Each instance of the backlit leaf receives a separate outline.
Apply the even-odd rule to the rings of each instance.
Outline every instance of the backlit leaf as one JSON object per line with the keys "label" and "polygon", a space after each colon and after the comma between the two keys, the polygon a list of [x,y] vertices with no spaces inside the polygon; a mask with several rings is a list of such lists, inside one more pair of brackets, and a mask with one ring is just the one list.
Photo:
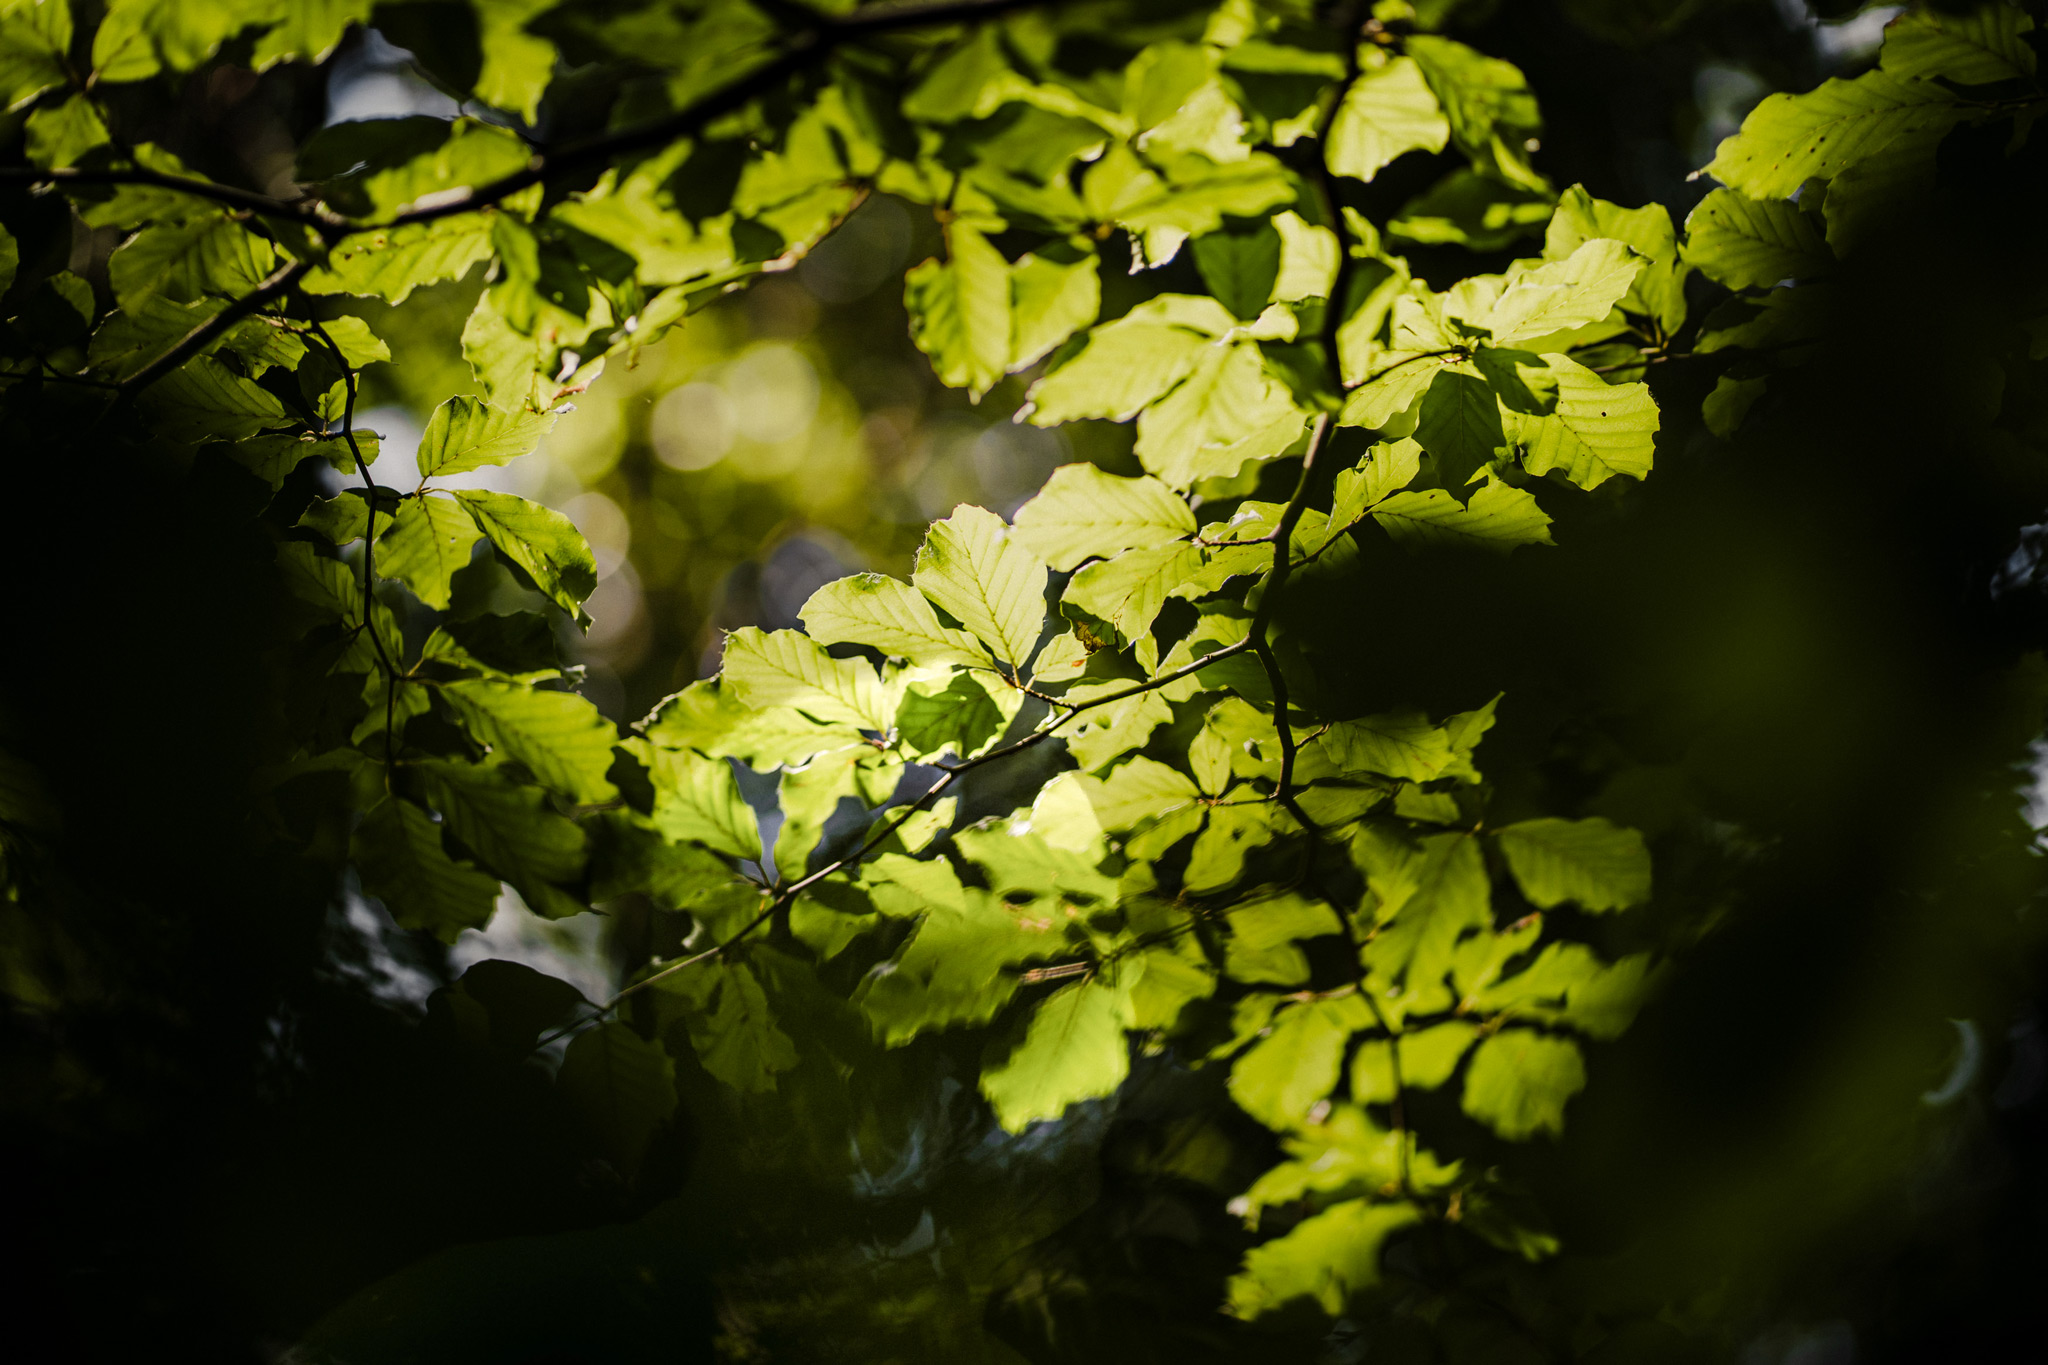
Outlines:
{"label": "backlit leaf", "polygon": [[618,738],[616,730],[589,701],[571,692],[544,690],[499,680],[477,679],[446,683],[440,690],[471,734],[483,743],[526,766],[542,784],[579,803],[603,802],[618,795],[607,775]]}
{"label": "backlit leaf", "polygon": [[1526,897],[1544,910],[1571,900],[1590,912],[1621,909],[1644,902],[1650,894],[1651,863],[1640,833],[1597,819],[1571,821],[1547,818],[1519,822],[1496,831],[1496,840]]}
{"label": "backlit leaf", "polygon": [[949,664],[987,667],[990,657],[973,635],[941,624],[926,597],[902,581],[880,574],[862,574],[840,579],[817,590],[799,611],[807,633],[820,644],[859,643],[922,665]]}
{"label": "backlit leaf", "polygon": [[1037,1006],[1023,1040],[998,1063],[984,1066],[980,1084],[1004,1129],[1017,1133],[1036,1120],[1057,1118],[1074,1102],[1111,1095],[1129,1072],[1129,1046],[1124,1035],[1131,1022],[1128,994],[1098,980],[1061,987]]}
{"label": "backlit leaf", "polygon": [[555,423],[555,414],[500,410],[472,397],[458,396],[439,405],[429,420],[418,447],[417,464],[422,477],[448,475],[506,462],[528,453]]}
{"label": "backlit leaf", "polygon": [[445,497],[425,496],[405,499],[378,539],[375,566],[381,576],[402,580],[422,603],[439,611],[448,608],[452,575],[469,564],[473,546],[482,534],[467,510]]}
{"label": "backlit leaf", "polygon": [[1085,462],[1060,466],[1038,494],[1017,511],[1012,536],[1058,570],[1072,570],[1090,558],[1109,558],[1124,550],[1152,548],[1194,535],[1196,519],[1186,503],[1156,478],[1115,476]]}
{"label": "backlit leaf", "polygon": [[1330,169],[1338,174],[1370,181],[1382,167],[1410,150],[1441,151],[1448,141],[1451,127],[1414,58],[1401,56],[1363,74],[1350,87],[1331,128],[1327,157]]}
{"label": "backlit leaf", "polygon": [[457,490],[453,493],[496,549],[530,576],[538,588],[571,615],[584,620],[581,603],[596,588],[596,563],[587,544],[569,519],[556,511],[514,495],[485,490]]}
{"label": "backlit leaf", "polygon": [[1508,1028],[1484,1040],[1474,1053],[1465,1080],[1462,1102],[1464,1111],[1506,1139],[1524,1140],[1540,1134],[1562,1135],[1566,1103],[1587,1084],[1584,1063],[1576,1043],[1525,1029]]}
{"label": "backlit leaf", "polygon": [[1871,70],[1852,80],[1832,78],[1806,94],[1773,93],[1748,114],[1738,132],[1723,141],[1704,172],[1754,199],[1787,199],[1809,178],[1829,178],[1909,132],[1950,126],[1960,115],[1953,94],[1934,82],[1902,79],[1888,70]]}
{"label": "backlit leaf", "polygon": [[721,677],[742,701],[752,707],[787,706],[797,708],[828,722],[842,722],[882,732],[890,728],[892,713],[887,694],[872,666],[862,659],[836,659],[810,638],[792,629],[767,633],[747,626],[727,636]]}
{"label": "backlit leaf", "polygon": [[919,550],[912,581],[921,593],[953,616],[988,646],[997,659],[1020,669],[1031,659],[1044,622],[1047,567],[993,514],[976,506],[962,505],[950,517],[932,526]]}

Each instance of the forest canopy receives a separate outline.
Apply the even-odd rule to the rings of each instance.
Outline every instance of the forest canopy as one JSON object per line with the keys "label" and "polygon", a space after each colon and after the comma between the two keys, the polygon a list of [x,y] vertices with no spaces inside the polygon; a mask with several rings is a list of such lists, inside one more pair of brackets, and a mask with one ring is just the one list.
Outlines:
{"label": "forest canopy", "polygon": [[[1805,9],[1756,3],[1225,0],[9,1],[0,5],[0,413],[27,590],[0,698],[0,953],[8,1168],[40,1253],[22,1310],[65,1360],[164,1350],[229,1360],[1399,1360],[1984,1360],[2041,1324],[2040,814],[2048,271],[2038,3]],[[501,950],[511,922],[603,945],[586,959]]]}

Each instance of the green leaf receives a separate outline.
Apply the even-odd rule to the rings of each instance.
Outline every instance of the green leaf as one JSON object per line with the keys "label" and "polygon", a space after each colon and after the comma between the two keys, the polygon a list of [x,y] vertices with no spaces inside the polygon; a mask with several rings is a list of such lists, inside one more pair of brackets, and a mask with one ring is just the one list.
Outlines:
{"label": "green leaf", "polygon": [[1338,722],[1328,729],[1319,742],[1340,770],[1369,772],[1416,782],[1431,781],[1442,774],[1453,758],[1449,736],[1417,711],[1403,711]]}
{"label": "green leaf", "polygon": [[1618,910],[1644,902],[1650,896],[1651,862],[1640,833],[1597,818],[1574,821],[1545,818],[1519,822],[1496,831],[1496,840],[1526,898],[1544,910],[1572,900],[1588,911]]}
{"label": "green leaf", "polygon": [[1284,1236],[1255,1248],[1247,1255],[1244,1269],[1230,1280],[1228,1306],[1234,1316],[1253,1319],[1300,1298],[1311,1298],[1332,1318],[1343,1313],[1352,1296],[1380,1282],[1380,1255],[1387,1237],[1421,1219],[1419,1210],[1409,1202],[1373,1203],[1361,1198],[1338,1204],[1299,1223]]}
{"label": "green leaf", "polygon": [[1480,1032],[1476,1025],[1462,1020],[1453,1020],[1387,1040],[1372,1040],[1362,1046],[1352,1065],[1351,1082],[1353,1097],[1365,1103],[1392,1103],[1399,1097],[1394,1082],[1394,1063],[1398,1050],[1400,1090],[1431,1090],[1445,1085]]}
{"label": "green leaf", "polygon": [[857,725],[819,722],[793,708],[778,706],[759,708],[747,705],[734,690],[715,678],[697,682],[663,702],[641,726],[651,743],[670,748],[693,748],[711,757],[738,757],[758,771],[767,772],[785,764],[800,764],[815,754],[860,743],[862,736]]}
{"label": "green leaf", "polygon": [[1096,979],[1060,988],[1044,1000],[1033,1013],[1024,1039],[999,1062],[985,1063],[979,1085],[1006,1131],[1021,1132],[1033,1121],[1058,1118],[1071,1104],[1112,1094],[1129,1073],[1129,1047],[1124,1031],[1132,1025],[1129,994]]}
{"label": "green leaf", "polygon": [[1554,544],[1548,528],[1551,520],[1528,493],[1497,481],[1481,487],[1464,506],[1441,489],[1393,494],[1378,506],[1372,514],[1396,542],[1408,547],[1450,546],[1506,553],[1524,544]]}
{"label": "green leaf", "polygon": [[[1406,1136],[1378,1127],[1358,1104],[1334,1105],[1325,1121],[1284,1137],[1281,1144],[1291,1159],[1265,1172],[1230,1208],[1250,1220],[1269,1207],[1293,1203],[1312,1195],[1354,1195],[1400,1185],[1404,1177],[1402,1150]],[[1432,1165],[1418,1152],[1411,1154],[1407,1176],[1418,1186],[1425,1185]],[[1364,1046],[1385,1048],[1384,1041]]]}
{"label": "green leaf", "polygon": [[586,542],[566,516],[515,495],[485,490],[456,490],[453,494],[500,553],[527,573],[541,592],[579,620],[587,620],[579,605],[595,588],[597,580],[595,561]]}
{"label": "green leaf", "polygon": [[1661,418],[1647,383],[1612,384],[1560,353],[1543,356],[1557,387],[1556,406],[1548,415],[1512,414],[1510,420],[1517,443],[1523,447],[1523,466],[1533,475],[1558,470],[1579,487],[1591,489],[1618,473],[1642,480],[1651,470]]}
{"label": "green leaf", "polygon": [[313,65],[325,61],[332,53],[351,24],[368,25],[372,9],[372,0],[290,0],[280,7],[283,20],[259,38],[250,61],[259,72],[281,60],[294,59]]}
{"label": "green leaf", "polygon": [[1372,974],[1380,1008],[1396,1029],[1409,1014],[1433,1013],[1452,1004],[1447,980],[1461,934],[1487,926],[1490,920],[1490,885],[1477,839],[1461,832],[1428,835],[1401,861],[1367,859],[1368,882],[1378,901],[1379,929],[1361,954]]}
{"label": "green leaf", "polygon": [[1702,404],[1702,417],[1709,430],[1724,439],[1731,437],[1741,425],[1751,407],[1769,388],[1769,380],[1760,377],[1743,380],[1723,374]]}
{"label": "green leaf", "polygon": [[1086,462],[1059,466],[1041,491],[1017,511],[1011,536],[1058,570],[1072,570],[1090,558],[1108,558],[1126,550],[1152,548],[1190,537],[1197,531],[1196,519],[1186,503],[1156,478],[1113,476]]}
{"label": "green leaf", "polygon": [[1895,18],[1886,26],[1879,64],[1887,74],[1907,79],[1943,79],[1963,85],[1990,84],[2035,76],[2038,56],[2022,35],[2034,29],[2033,19],[2021,9],[2004,3],[1981,4],[1968,13],[1946,13],[1932,9],[1913,9]]}
{"label": "green leaf", "polygon": [[483,61],[474,91],[477,97],[492,107],[514,113],[531,124],[536,118],[542,97],[554,74],[557,57],[555,44],[526,30],[526,22],[551,7],[549,0],[514,0],[481,8],[478,16],[481,30],[479,38]]}
{"label": "green leaf", "polygon": [[0,104],[8,113],[18,110],[45,90],[66,84],[70,79],[67,58],[73,35],[69,0],[30,0],[10,6],[0,17]]}
{"label": "green leaf", "polygon": [[486,678],[445,683],[440,690],[466,729],[486,746],[525,765],[542,784],[577,803],[590,804],[612,800],[619,793],[608,777],[618,733],[590,702],[572,692],[546,690]]}
{"label": "green leaf", "polygon": [[395,515],[377,542],[376,569],[381,576],[401,580],[425,606],[444,611],[449,605],[452,575],[469,564],[473,547],[481,534],[472,518],[462,506],[441,496],[422,496],[402,500]]}
{"label": "green leaf", "polygon": [[1228,1085],[1232,1097],[1243,1110],[1271,1129],[1294,1130],[1308,1125],[1310,1109],[1335,1088],[1350,1035],[1373,1025],[1373,1014],[1356,994],[1296,1004],[1277,1015],[1266,1036],[1233,1064]]}
{"label": "green leaf", "polygon": [[374,208],[383,214],[399,213],[425,199],[493,181],[525,169],[532,154],[513,130],[469,118],[459,118],[446,125],[445,137],[431,148],[392,166],[372,170],[363,176],[359,187]]}
{"label": "green leaf", "polygon": [[912,579],[917,589],[981,639],[998,660],[1021,670],[1030,659],[1044,625],[1047,567],[993,514],[976,506],[962,505],[948,519],[934,524],[920,547]]}
{"label": "green leaf", "polygon": [[1176,543],[1126,551],[1109,559],[1090,564],[1073,575],[1062,598],[1062,609],[1070,606],[1113,628],[1125,641],[1135,641],[1147,634],[1163,603],[1203,568],[1203,550],[1192,544]]}
{"label": "green leaf", "polygon": [[904,582],[881,574],[860,574],[838,580],[819,589],[804,604],[799,614],[807,633],[820,644],[851,643],[869,646],[919,665],[953,664],[988,667],[990,658],[972,634],[941,624],[929,600]]}
{"label": "green leaf", "polygon": [[1278,272],[1269,295],[1276,301],[1292,302],[1310,298],[1327,298],[1335,282],[1340,253],[1337,235],[1327,227],[1310,224],[1297,213],[1289,209],[1271,220],[1282,241]]}
{"label": "green leaf", "polygon": [[1250,320],[1259,316],[1271,298],[1278,277],[1282,246],[1280,234],[1268,223],[1260,223],[1248,232],[1213,232],[1194,240],[1192,251],[1204,282],[1220,302],[1240,319]]}
{"label": "green leaf", "polygon": [[1226,216],[1251,217],[1295,199],[1295,183],[1277,160],[1263,153],[1254,153],[1243,160],[1220,166],[1197,152],[1165,163],[1165,180],[1146,187],[1134,183],[1110,210],[1113,220],[1139,235],[1162,228],[1194,236],[1214,231]]}
{"label": "green leaf", "polygon": [[709,758],[689,750],[666,749],[650,745],[635,751],[646,763],[654,791],[653,822],[671,841],[692,841],[733,857],[759,861],[761,850],[759,823],[741,794],[730,764],[725,759]]}
{"label": "green leaf", "polygon": [[1101,289],[1097,259],[1092,248],[1081,252],[1073,261],[1061,261],[1043,250],[1020,259],[1010,269],[1010,314],[1012,327],[1007,368],[1013,371],[1032,364],[1096,320],[1101,308]]}
{"label": "green leaf", "polygon": [[984,822],[955,834],[954,843],[961,855],[978,867],[989,891],[1017,908],[1021,897],[1033,902],[1040,913],[1051,912],[1070,919],[1069,911],[1092,904],[1110,905],[1118,896],[1118,881],[1100,872],[1090,858],[1100,858],[1104,850],[1100,844],[1086,844],[1082,852],[1053,846],[1029,826],[1029,815],[1006,822]]}
{"label": "green leaf", "polygon": [[1034,425],[1049,426],[1087,418],[1128,421],[1183,379],[1209,350],[1211,338],[1191,329],[1148,317],[1132,316],[1093,330],[1083,350],[1034,384],[1029,392],[1030,418]]}
{"label": "green leaf", "polygon": [[317,499],[308,505],[294,526],[313,530],[338,547],[362,538],[367,531],[370,509],[362,494],[354,490],[347,490],[329,499]]}
{"label": "green leaf", "polygon": [[1484,1040],[1475,1052],[1466,1076],[1462,1104],[1466,1113],[1508,1140],[1524,1140],[1542,1133],[1562,1135],[1566,1103],[1587,1084],[1584,1063],[1577,1044],[1524,1029],[1508,1028]]}
{"label": "green leaf", "polygon": [[1513,278],[1481,323],[1491,331],[1497,344],[1509,345],[1602,321],[1631,289],[1645,263],[1621,241],[1602,238],[1584,242],[1565,259],[1532,268]]}
{"label": "green leaf", "polygon": [[1462,168],[1405,204],[1387,228],[1390,239],[1426,245],[1460,245],[1475,251],[1499,251],[1520,239],[1542,230],[1552,213],[1552,197],[1547,193],[1502,182]]}
{"label": "green leaf", "polygon": [[[354,473],[356,466],[353,455],[344,441],[308,435],[275,434],[254,437],[237,442],[227,450],[230,457],[268,484],[273,491],[279,490],[291,472],[307,457],[322,457],[341,473]],[[367,459],[375,460],[377,438],[367,433],[358,433],[357,440]]]}
{"label": "green leaf", "polygon": [[401,797],[387,795],[367,812],[351,837],[350,856],[359,871],[364,892],[382,902],[402,927],[428,932],[451,944],[464,928],[481,928],[493,915],[499,890],[499,880],[449,856],[442,845],[441,828],[425,810]]}
{"label": "green leaf", "polygon": [[648,1042],[624,1024],[605,1020],[575,1036],[566,1048],[555,1085],[596,1139],[607,1160],[629,1181],[635,1178],[654,1134],[670,1120],[677,1106],[673,1065],[659,1044]]}
{"label": "green leaf", "polygon": [[681,1002],[693,1047],[706,1072],[742,1093],[764,1093],[777,1089],[776,1075],[794,1068],[799,1060],[794,1042],[777,1024],[766,991],[746,963],[723,962],[663,981],[657,989]]}
{"label": "green leaf", "polygon": [[510,412],[495,408],[476,398],[457,396],[437,406],[424,431],[417,452],[417,467],[423,477],[447,475],[511,461],[531,451],[557,420],[554,413]]}
{"label": "green leaf", "polygon": [[1294,404],[1287,386],[1266,373],[1258,346],[1248,343],[1207,347],[1186,379],[1163,399],[1148,406],[1139,417],[1136,452],[1145,469],[1173,488],[1187,488],[1204,478],[1234,476],[1245,462],[1276,457],[1302,433],[1304,417]]}
{"label": "green leaf", "polygon": [[888,731],[894,714],[891,702],[873,667],[862,659],[835,659],[812,639],[792,629],[766,633],[750,626],[727,635],[721,676],[742,702],[753,707],[790,706],[829,722],[842,722],[873,731]]}
{"label": "green leaf", "polygon": [[479,214],[456,215],[430,222],[352,234],[331,250],[324,264],[307,273],[301,288],[311,294],[347,294],[382,298],[394,304],[402,303],[416,288],[462,277],[477,263],[492,259],[491,215]]}
{"label": "green leaf", "polygon": [[1363,514],[1412,482],[1420,471],[1421,446],[1410,438],[1375,445],[1356,467],[1340,471],[1335,480],[1332,508],[1326,530],[1331,537],[1360,519]]}
{"label": "green leaf", "polygon": [[1330,171],[1370,182],[1379,170],[1404,153],[1415,150],[1442,152],[1450,136],[1450,125],[1418,62],[1402,55],[1373,70],[1366,71],[1350,86],[1332,124],[1326,156]]}
{"label": "green leaf", "polygon": [[1232,908],[1227,916],[1231,934],[1227,945],[1226,974],[1241,982],[1298,985],[1308,980],[1309,964],[1295,941],[1337,934],[1342,928],[1335,911],[1327,904],[1290,893],[1247,902]]}
{"label": "green leaf", "polygon": [[1448,119],[1452,139],[1471,158],[1474,168],[1534,191],[1548,190],[1546,183],[1527,165],[1525,143],[1542,129],[1536,101],[1522,72],[1510,63],[1478,53],[1466,45],[1436,35],[1418,34],[1407,40],[1406,50],[1419,62]]}
{"label": "green leaf", "polygon": [[940,689],[913,682],[907,687],[895,718],[899,743],[923,759],[950,749],[963,758],[976,754],[1004,732],[1024,694],[984,675],[957,673]]}
{"label": "green leaf", "polygon": [[1656,202],[1631,209],[1592,197],[1580,186],[1572,186],[1562,194],[1546,231],[1544,256],[1550,260],[1563,260],[1588,241],[1603,238],[1619,240],[1643,258],[1646,264],[1619,305],[1626,311],[1652,316],[1668,335],[1682,326],[1687,312],[1683,286],[1690,269],[1680,262],[1677,239],[1668,209]]}
{"label": "green leaf", "polygon": [[1733,289],[1775,285],[1787,279],[1810,278],[1829,273],[1836,261],[1813,217],[1799,206],[1784,200],[1753,200],[1732,189],[1715,189],[1688,216],[1685,259],[1713,279]]}
{"label": "green leaf", "polygon": [[1206,825],[1197,836],[1182,878],[1187,891],[1201,895],[1220,890],[1238,879],[1251,849],[1270,842],[1278,832],[1298,828],[1277,802],[1247,800],[1212,807]]}
{"label": "green leaf", "polygon": [[275,397],[251,381],[236,374],[214,358],[197,355],[152,385],[142,396],[139,404],[153,417],[157,432],[173,441],[189,444],[242,439],[268,427],[285,424],[285,410]]}
{"label": "green leaf", "polygon": [[905,303],[912,320],[912,339],[931,359],[938,377],[950,386],[967,388],[978,398],[1009,370],[1012,336],[1009,264],[971,225],[957,219],[947,225],[948,260],[929,260],[909,271],[905,284]]}
{"label": "green leaf", "polygon": [[108,262],[109,279],[120,308],[133,313],[158,295],[183,304],[210,296],[236,297],[248,293],[275,268],[276,254],[268,241],[251,233],[239,222],[223,213],[202,213],[187,219],[148,226],[114,252]]}
{"label": "green leaf", "polygon": [[1450,356],[1415,355],[1406,357],[1382,356],[1385,363],[1349,394],[1339,417],[1340,424],[1373,428],[1387,427],[1397,415],[1407,412],[1432,388],[1435,380],[1453,360]]}
{"label": "green leaf", "polygon": [[1962,115],[1951,92],[1932,82],[1902,79],[1887,70],[1871,70],[1853,80],[1832,78],[1805,94],[1770,94],[1746,117],[1740,131],[1723,141],[1704,172],[1755,200],[1788,198],[1810,178],[1829,179],[1907,133],[1950,126]]}
{"label": "green leaf", "polygon": [[[928,1029],[985,1023],[994,1016],[1014,993],[1017,979],[1003,969],[1013,964],[1060,955],[1066,950],[1066,935],[1034,914],[1016,910],[988,892],[960,887],[948,868],[894,860],[943,874],[939,880],[923,880],[908,889],[923,917],[915,932],[887,970],[866,976],[855,1000],[885,1045],[900,1046]],[[890,912],[880,897],[878,907]]]}
{"label": "green leaf", "polygon": [[1106,779],[1083,775],[1075,779],[1104,830],[1115,832],[1131,829],[1150,818],[1162,816],[1197,800],[1202,793],[1186,775],[1156,760],[1139,755],[1113,769]]}
{"label": "green leaf", "polygon": [[1422,400],[1414,439],[1437,460],[1442,480],[1452,488],[1464,486],[1476,471],[1494,461],[1507,446],[1500,407],[1493,388],[1477,376],[1446,369],[1438,371]]}
{"label": "green leaf", "polygon": [[27,142],[30,159],[40,167],[72,167],[88,152],[107,143],[110,135],[93,102],[85,95],[75,95],[61,104],[38,109],[26,119]]}
{"label": "green leaf", "polygon": [[541,788],[518,782],[503,768],[434,758],[416,764],[429,803],[444,816],[445,827],[480,858],[487,868],[513,884],[533,912],[553,919],[584,912],[588,905],[562,888],[582,878],[586,858],[583,831],[555,811]]}

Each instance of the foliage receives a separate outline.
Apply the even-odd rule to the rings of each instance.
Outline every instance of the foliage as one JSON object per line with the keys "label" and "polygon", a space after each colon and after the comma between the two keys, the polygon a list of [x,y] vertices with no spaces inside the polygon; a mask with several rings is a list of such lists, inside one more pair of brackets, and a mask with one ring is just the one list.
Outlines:
{"label": "foliage", "polygon": [[[101,279],[37,267],[36,306],[73,311],[9,357],[8,390],[189,461],[218,446],[273,493],[319,464],[362,483],[310,505],[276,536],[275,694],[293,733],[266,779],[272,838],[357,879],[404,927],[448,941],[489,919],[503,886],[551,919],[641,895],[694,923],[686,949],[528,1045],[572,1035],[556,1086],[628,1181],[674,1110],[682,1057],[742,1096],[771,1092],[817,1048],[819,995],[885,1048],[980,1029],[979,1093],[1011,1132],[1116,1092],[1138,1055],[1166,1051],[1223,1075],[1230,1100],[1285,1154],[1229,1203],[1257,1236],[1226,1292],[1229,1313],[1344,1312],[1381,1281],[1383,1249],[1425,1229],[1457,1231],[1504,1264],[1555,1254],[1551,1217],[1514,1199],[1515,1147],[1568,1137],[1574,1097],[1600,1078],[1585,1044],[1619,1037],[1659,980],[1655,953],[1601,951],[1596,916],[1634,914],[1662,888],[1642,832],[1499,797],[1484,742],[1513,693],[1455,713],[1351,709],[1286,600],[1384,540],[1412,555],[1570,556],[1572,520],[1652,475],[1662,422],[1650,367],[1703,355],[1728,360],[1705,414],[1722,435],[1805,354],[1835,271],[1932,172],[1946,133],[2041,108],[2028,17],[2007,5],[1900,19],[1875,70],[1764,101],[1706,169],[1721,182],[1686,222],[1551,184],[1529,160],[1542,117],[1521,72],[1388,6],[1074,4],[477,6],[470,49],[434,73],[468,102],[462,117],[333,125],[295,149],[299,200],[218,184],[124,126],[119,91],[207,66],[321,61],[368,7],[112,3],[91,32],[62,0],[34,0],[0,18],[0,66],[32,163],[9,174],[62,193],[91,228],[119,238]],[[929,527],[908,580],[865,574],[820,589],[795,630],[732,632],[718,677],[690,685],[624,733],[575,691],[545,616],[456,613],[466,575],[506,576],[582,626],[596,560],[566,516],[532,500],[435,481],[525,456],[578,394],[707,303],[798,260],[871,194],[928,208],[944,245],[904,280],[913,337],[942,379],[979,397],[1023,374],[1026,423],[1131,423],[1136,473],[1070,464],[1010,516],[967,505]],[[361,370],[389,356],[352,301],[396,305],[486,264],[460,343],[478,391],[442,402],[402,479],[355,423]],[[633,74],[600,132],[537,143],[529,122],[590,64]],[[1351,201],[1384,171],[1447,151],[1453,165],[1395,216],[1377,223]],[[1191,262],[1200,285],[1131,299],[1105,282],[1122,243],[1137,270]],[[1436,289],[1412,253],[1448,245],[1495,258]],[[2005,322],[2038,333],[2040,298],[2023,292]],[[1702,320],[1698,274],[1731,292]],[[773,779],[772,827],[745,795]],[[969,818],[980,792],[1001,793],[1006,811]],[[53,818],[24,796],[20,828]]]}

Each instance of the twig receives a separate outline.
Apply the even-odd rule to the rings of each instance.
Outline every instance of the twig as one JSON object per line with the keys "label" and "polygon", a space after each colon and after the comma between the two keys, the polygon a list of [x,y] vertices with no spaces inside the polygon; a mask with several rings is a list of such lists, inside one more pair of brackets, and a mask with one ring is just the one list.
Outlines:
{"label": "twig", "polygon": [[621,989],[588,1018],[568,1024],[536,1042],[535,1050],[609,1015],[623,1000],[681,971],[721,955],[752,934],[811,887],[861,861],[918,813],[934,804],[944,792],[968,772],[1029,749],[1053,737],[1066,722],[1087,711],[1157,689],[1255,647],[1249,638],[1213,651],[1181,667],[1117,692],[1068,705],[1065,713],[1007,745],[946,768],[940,778],[917,799],[905,805],[896,818],[854,850],[801,879],[780,889],[764,908],[723,942],[697,954],[668,964],[655,973]]}
{"label": "twig", "polygon": [[150,186],[216,202],[224,206],[266,217],[281,218],[313,229],[325,239],[348,230],[346,222],[310,204],[295,204],[256,192],[195,178],[176,175],[139,166],[120,170],[102,170],[8,166],[0,168],[0,182],[56,185]]}
{"label": "twig", "polygon": [[357,396],[357,375],[340,348],[317,318],[310,318],[308,330],[322,342],[342,372],[345,392],[342,434],[364,483],[367,512],[363,565],[363,623],[385,672],[386,710],[385,745],[385,775],[388,788],[395,763],[394,743],[395,699],[399,673],[374,625],[373,567],[376,536],[377,493],[379,489],[363,457],[352,426]]}
{"label": "twig", "polygon": [[128,401],[203,350],[230,328],[266,303],[293,288],[311,268],[311,262],[293,260],[280,267],[248,293],[234,300],[224,309],[196,326],[165,352],[119,385],[117,396],[119,401]]}
{"label": "twig", "polygon": [[841,44],[910,28],[994,17],[1044,0],[946,0],[942,3],[867,6],[840,17],[817,15],[810,26],[791,33],[782,52],[728,85],[663,118],[566,146],[534,158],[527,167],[504,177],[399,214],[384,223],[351,227],[352,232],[422,223],[479,209],[530,187],[567,176],[625,154],[665,147],[738,110],[829,56]]}

